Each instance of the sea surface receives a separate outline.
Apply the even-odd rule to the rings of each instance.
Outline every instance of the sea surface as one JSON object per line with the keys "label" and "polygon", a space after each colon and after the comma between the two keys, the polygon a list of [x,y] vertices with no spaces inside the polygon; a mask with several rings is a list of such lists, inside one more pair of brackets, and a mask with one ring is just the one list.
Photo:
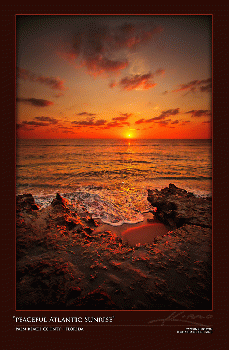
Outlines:
{"label": "sea surface", "polygon": [[78,211],[88,210],[95,218],[99,218],[104,222],[114,226],[126,223],[135,223],[143,221],[143,213],[148,212],[151,208],[147,200],[147,189],[160,189],[166,187],[171,183],[201,197],[211,196],[212,188],[212,145],[211,140],[100,140],[93,139],[31,140],[19,140],[16,145],[16,194],[31,193],[40,207],[47,206],[58,193],[68,199]]}

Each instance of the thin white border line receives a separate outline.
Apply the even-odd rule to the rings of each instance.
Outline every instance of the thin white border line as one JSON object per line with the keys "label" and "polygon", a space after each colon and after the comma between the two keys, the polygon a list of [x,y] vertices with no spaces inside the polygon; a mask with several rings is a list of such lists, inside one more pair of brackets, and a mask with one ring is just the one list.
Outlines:
{"label": "thin white border line", "polygon": [[123,327],[128,326],[136,326],[136,327],[140,326],[147,327],[145,326],[153,327],[151,326],[164,327],[170,326],[173,327],[181,326],[188,328],[186,327],[197,328],[201,328],[205,327],[206,328],[213,327],[213,325],[201,325],[203,324],[197,325],[192,325],[194,324],[188,325],[163,325],[154,325],[156,324],[148,325],[127,325],[110,325],[106,324],[102,325],[94,324],[89,324],[75,325],[77,324],[71,325],[47,325],[41,324],[43,325],[16,325],[16,327],[55,327],[78,327],[91,326],[95,327],[96,326],[104,326],[102,327],[108,326],[110,327],[119,326]]}

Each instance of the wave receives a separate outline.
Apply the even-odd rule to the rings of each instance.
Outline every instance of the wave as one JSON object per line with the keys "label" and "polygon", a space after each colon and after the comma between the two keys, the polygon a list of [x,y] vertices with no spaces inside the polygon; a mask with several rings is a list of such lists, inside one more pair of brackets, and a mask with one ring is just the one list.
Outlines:
{"label": "wave", "polygon": [[[68,200],[75,209],[78,214],[85,214],[85,212],[91,213],[93,219],[99,219],[104,223],[114,226],[119,226],[125,223],[133,224],[141,222],[144,220],[143,213],[153,209],[147,199],[147,193],[146,191],[131,193],[122,193],[118,191],[96,186],[88,186],[86,187],[82,187],[73,192],[65,193],[61,193],[62,196]],[[54,193],[49,195],[34,195],[35,201],[41,208],[49,205],[55,197]]]}
{"label": "wave", "polygon": [[194,177],[196,176],[171,176],[167,177],[156,177],[153,179],[162,180],[198,180],[196,181],[201,180],[212,180],[212,177],[198,176]]}

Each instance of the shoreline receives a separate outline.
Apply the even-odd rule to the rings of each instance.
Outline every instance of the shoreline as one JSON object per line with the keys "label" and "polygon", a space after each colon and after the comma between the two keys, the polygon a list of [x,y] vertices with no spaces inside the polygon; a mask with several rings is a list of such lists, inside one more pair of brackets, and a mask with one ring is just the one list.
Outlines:
{"label": "shoreline", "polygon": [[[144,214],[144,221],[137,224],[124,224],[120,227],[103,224],[95,219],[88,213],[83,216],[79,215],[68,201],[57,194],[51,204],[45,208],[39,209],[32,195],[27,194],[17,197],[17,220],[16,237],[17,269],[17,310],[143,310],[211,310],[212,275],[211,246],[212,235],[211,222],[211,199],[197,198],[191,193],[171,184],[160,191],[148,190],[148,200],[152,207],[158,207],[153,217],[152,213]],[[153,235],[152,242],[141,244],[129,244],[124,235],[140,234]],[[167,227],[166,232],[162,230],[162,234],[156,236],[152,228]]]}
{"label": "shoreline", "polygon": [[[111,231],[113,235],[114,235],[124,243],[128,243],[132,246],[139,245],[137,246],[143,245],[149,243],[153,243],[154,239],[158,236],[162,236],[166,234],[170,229],[164,225],[154,217],[153,210],[151,212],[143,213],[143,221],[136,223],[125,223],[121,225],[113,226],[114,225],[104,223],[99,219],[99,225],[94,231],[94,233],[101,233],[104,231]],[[136,238],[131,240],[130,232]],[[162,230],[156,225],[162,225],[164,229]],[[146,232],[142,232],[143,229]],[[156,229],[159,228],[159,230]]]}

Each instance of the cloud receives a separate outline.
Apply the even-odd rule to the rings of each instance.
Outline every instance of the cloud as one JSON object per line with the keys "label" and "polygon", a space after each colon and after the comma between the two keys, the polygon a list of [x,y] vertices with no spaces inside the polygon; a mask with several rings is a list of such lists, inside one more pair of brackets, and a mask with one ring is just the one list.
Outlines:
{"label": "cloud", "polygon": [[54,97],[58,98],[64,96],[64,94],[60,92],[60,93],[54,95]]}
{"label": "cloud", "polygon": [[211,111],[209,110],[192,110],[185,113],[186,114],[191,114],[191,117],[211,117]]}
{"label": "cloud", "polygon": [[210,92],[212,87],[212,79],[210,78],[203,80],[194,80],[186,84],[180,84],[178,88],[172,91],[172,92],[187,91],[187,93],[192,92],[200,91],[201,92]]}
{"label": "cloud", "polygon": [[163,30],[164,29],[160,26],[154,26],[152,25],[149,27],[142,25],[129,23],[125,23],[121,25],[116,27],[116,29],[113,33],[113,42],[112,40],[113,45],[117,48],[129,48],[134,49],[138,46],[145,43],[150,40],[151,40],[154,35],[162,32]]}
{"label": "cloud", "polygon": [[145,119],[143,118],[141,119],[140,119],[136,121],[135,120],[135,124],[141,124],[145,122]]}
{"label": "cloud", "polygon": [[[177,109],[170,109],[162,112],[159,116],[148,119],[145,119],[143,118],[136,121],[135,124],[149,123],[154,122],[162,121],[166,118],[170,116],[177,115],[179,112],[179,108],[175,108]],[[161,124],[164,125],[164,123]],[[175,125],[175,122],[174,123]]]}
{"label": "cloud", "polygon": [[84,61],[82,65],[82,66],[86,66],[87,70],[95,77],[96,77],[105,73],[114,73],[126,68],[128,66],[128,62],[127,60],[119,61],[113,61],[99,55],[99,57],[91,57]]}
{"label": "cloud", "polygon": [[151,80],[152,78],[152,74],[150,73],[146,74],[140,75],[135,75],[131,77],[124,77],[119,83],[119,84],[123,89],[127,91],[136,90],[147,90],[155,86],[156,84]]}
{"label": "cloud", "polygon": [[17,102],[21,102],[29,104],[36,107],[44,107],[49,106],[54,104],[53,102],[46,100],[42,99],[30,98],[16,98]]}
{"label": "cloud", "polygon": [[113,121],[115,122],[111,122],[107,123],[106,127],[105,128],[107,129],[115,127],[123,127],[123,123],[119,123],[118,121]]}
{"label": "cloud", "polygon": [[167,120],[164,120],[157,122],[161,127],[166,127],[169,123],[170,121],[171,123],[171,119]]}
{"label": "cloud", "polygon": [[[33,82],[37,82],[46,85],[52,89],[62,91],[69,89],[64,86],[64,81],[59,79],[58,77],[47,77],[40,75],[36,75],[36,74],[31,72],[28,70],[17,67],[17,77],[20,78],[24,80],[28,80]],[[57,95],[58,97],[60,96],[58,95]]]}
{"label": "cloud", "polygon": [[177,120],[173,121],[172,120],[171,124],[178,124],[180,122]]}
{"label": "cloud", "polygon": [[183,126],[191,122],[190,121],[190,120],[186,121],[182,121],[181,125]]}
{"label": "cloud", "polygon": [[78,113],[75,115],[82,116],[91,116],[89,117],[93,116],[96,116],[96,114],[92,113],[84,112],[80,112],[82,113]]}
{"label": "cloud", "polygon": [[44,121],[49,123],[50,124],[57,124],[59,121],[57,119],[50,117],[40,116],[42,117],[35,117],[34,119],[38,120],[39,121]]}
{"label": "cloud", "polygon": [[[113,117],[111,122],[107,122],[105,119],[101,119],[95,120],[94,116],[87,120],[79,121],[78,120],[70,122],[75,126],[73,127],[100,127],[103,129],[109,129],[115,127],[123,127],[124,125],[128,125],[129,127],[130,123],[126,120],[132,116],[132,113],[120,113],[120,116],[118,117]],[[89,114],[85,112],[86,113],[82,115],[89,115]]]}
{"label": "cloud", "polygon": [[102,119],[100,119],[96,121],[94,121],[94,118],[89,119],[91,120],[77,121],[72,121],[72,123],[74,126],[81,127],[90,126],[88,127],[93,126],[101,126],[106,124],[106,120]]}
{"label": "cloud", "polygon": [[179,108],[175,108],[177,109],[170,109],[165,111],[161,111],[163,112],[157,117],[153,118],[154,120],[158,120],[165,119],[165,118],[173,115],[177,115],[179,112]]}
{"label": "cloud", "polygon": [[132,116],[132,113],[129,114],[127,113],[122,114],[124,113],[120,113],[120,116],[118,117],[111,118],[113,119],[111,120],[123,122],[127,120],[128,118]]}
{"label": "cloud", "polygon": [[[17,124],[17,129],[25,129],[34,130],[34,128],[42,126],[47,126],[47,124],[42,122],[30,121],[24,121],[21,123]],[[30,128],[31,127],[33,128]]]}
{"label": "cloud", "polygon": [[34,120],[30,121],[22,121],[21,123],[17,124],[17,128],[20,128],[27,129],[31,127],[32,127],[32,129],[39,127],[46,127],[52,125],[56,125],[60,122],[56,119],[51,117],[40,116],[42,117],[35,117]]}
{"label": "cloud", "polygon": [[114,81],[110,83],[109,86],[111,88],[115,88],[113,87],[117,86],[118,83]]}
{"label": "cloud", "polygon": [[162,27],[149,25],[126,23],[116,26],[113,24],[110,26],[102,24],[92,19],[91,21],[83,23],[75,32],[75,38],[70,53],[60,54],[71,63],[78,62],[78,66],[85,67],[87,72],[92,75],[95,76],[112,73],[118,73],[129,65],[128,57],[128,52],[131,50],[135,50],[139,45],[143,45],[152,39],[154,35],[158,34],[162,31]]}
{"label": "cloud", "polygon": [[127,91],[136,90],[147,90],[156,86],[156,84],[153,80],[155,76],[163,75],[165,72],[165,70],[161,68],[157,69],[154,73],[150,72],[146,74],[141,74],[143,75],[138,74],[130,76],[127,76],[123,78],[118,82],[120,83],[112,83],[108,86],[113,87],[119,85],[121,88]]}
{"label": "cloud", "polygon": [[165,70],[161,68],[157,69],[154,73],[154,75],[163,75],[165,72]]}

